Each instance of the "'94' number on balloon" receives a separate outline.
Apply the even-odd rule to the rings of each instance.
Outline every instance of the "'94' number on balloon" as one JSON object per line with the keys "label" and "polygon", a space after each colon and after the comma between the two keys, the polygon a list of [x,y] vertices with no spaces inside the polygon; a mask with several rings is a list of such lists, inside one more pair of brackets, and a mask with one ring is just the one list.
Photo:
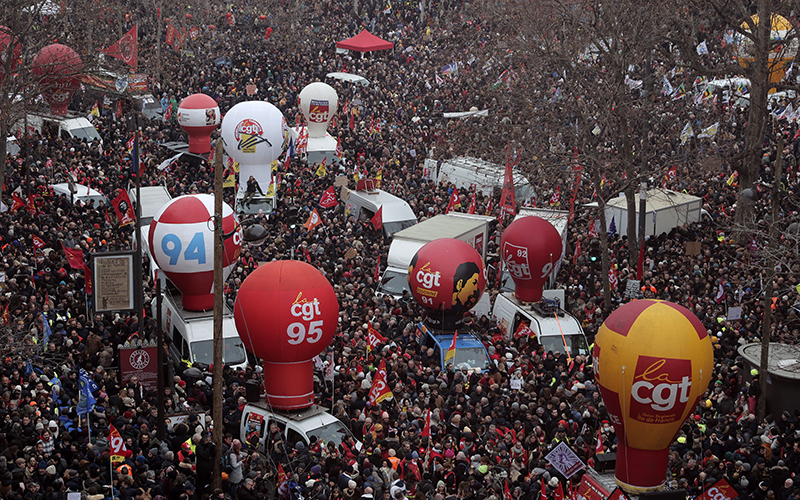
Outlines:
{"label": "'94' number on balloon", "polygon": [[[192,237],[183,254],[184,260],[188,261],[195,260],[200,264],[206,264],[206,253],[204,236],[202,232],[197,232]],[[163,236],[161,243],[161,249],[166,256],[169,257],[169,265],[173,266],[177,264],[183,250],[181,240],[175,233],[169,233]]]}

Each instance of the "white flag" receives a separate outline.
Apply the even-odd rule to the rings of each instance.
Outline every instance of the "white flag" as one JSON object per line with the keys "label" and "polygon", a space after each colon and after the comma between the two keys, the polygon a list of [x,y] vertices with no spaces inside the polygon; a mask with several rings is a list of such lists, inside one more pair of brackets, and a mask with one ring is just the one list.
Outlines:
{"label": "white flag", "polygon": [[709,54],[709,53],[706,42],[705,41],[700,44],[696,48],[698,55],[705,55]]}
{"label": "white flag", "polygon": [[791,101],[778,116],[778,120],[785,119],[783,118],[789,119],[793,117],[794,117],[795,112],[791,103]]}
{"label": "white flag", "polygon": [[702,129],[700,133],[696,136],[699,138],[714,138],[717,132],[719,122],[717,122],[712,125],[706,128]]}
{"label": "white flag", "polygon": [[690,122],[687,122],[686,126],[685,126],[680,135],[681,143],[681,145],[683,145],[687,142],[690,137],[694,136],[694,133]]}

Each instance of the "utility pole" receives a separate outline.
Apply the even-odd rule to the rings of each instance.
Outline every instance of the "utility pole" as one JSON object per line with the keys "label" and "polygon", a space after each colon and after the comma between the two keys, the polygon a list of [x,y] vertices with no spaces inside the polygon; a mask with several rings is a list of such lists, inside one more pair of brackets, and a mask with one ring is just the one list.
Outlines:
{"label": "utility pole", "polygon": [[223,256],[224,248],[222,218],[223,178],[222,165],[223,151],[222,140],[220,137],[216,142],[214,156],[214,282],[213,289],[214,293],[213,348],[213,369],[212,373],[213,395],[212,405],[213,433],[212,438],[216,446],[216,453],[214,461],[213,488],[221,488],[221,464],[223,428],[222,422],[223,382],[222,378],[223,366],[222,358],[223,350],[222,322],[223,318]]}

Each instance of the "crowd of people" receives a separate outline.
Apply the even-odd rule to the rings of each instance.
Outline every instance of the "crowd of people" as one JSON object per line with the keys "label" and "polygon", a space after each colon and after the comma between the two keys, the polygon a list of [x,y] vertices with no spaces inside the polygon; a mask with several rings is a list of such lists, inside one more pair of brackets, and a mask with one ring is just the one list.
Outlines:
{"label": "crowd of people", "polygon": [[[214,444],[207,429],[213,397],[209,379],[178,366],[165,394],[167,411],[191,415],[183,422],[168,425],[166,438],[159,440],[156,395],[135,378],[120,379],[119,346],[133,339],[155,340],[157,326],[150,312],[156,288],[145,279],[145,314],[93,314],[84,273],[69,265],[64,247],[90,253],[132,249],[133,229],[116,227],[105,206],[85,206],[50,191],[48,185],[73,179],[106,195],[133,185],[136,176],[126,144],[131,133],[112,105],[93,121],[104,141],[89,143],[36,133],[18,137],[22,152],[7,159],[4,191],[35,202],[0,215],[3,280],[4,360],[0,360],[0,476],[0,495],[7,499],[60,500],[75,492],[87,500],[237,500],[281,497],[322,499],[483,498],[555,498],[559,490],[573,496],[581,474],[567,480],[544,457],[557,443],[566,443],[588,464],[594,463],[599,447],[612,454],[619,443],[595,383],[588,351],[569,360],[565,352],[545,352],[533,338],[506,339],[488,317],[473,318],[471,325],[490,351],[492,363],[482,375],[443,366],[418,344],[417,328],[424,311],[409,297],[376,296],[375,270],[386,260],[389,240],[367,220],[356,220],[342,205],[322,210],[318,199],[340,177],[382,175],[382,188],[406,200],[420,220],[445,212],[454,186],[437,183],[423,167],[424,158],[446,154],[463,137],[477,137],[481,126],[497,126],[504,114],[448,125],[438,112],[493,105],[489,85],[478,86],[467,75],[436,83],[439,70],[457,51],[450,41],[473,29],[457,2],[432,2],[430,27],[419,29],[417,3],[363,1],[357,14],[348,1],[327,2],[325,23],[320,11],[309,10],[305,34],[307,46],[292,52],[270,51],[268,43],[222,21],[215,32],[202,34],[194,46],[195,59],[166,52],[162,68],[169,83],[151,82],[165,113],[193,92],[204,92],[217,100],[223,113],[235,103],[258,97],[276,104],[292,125],[298,112],[297,94],[307,84],[341,68],[365,76],[373,83],[365,87],[329,80],[355,117],[353,128],[342,111],[329,131],[341,140],[342,160],[323,174],[299,157],[280,163],[276,210],[254,216],[269,232],[265,243],[245,248],[224,289],[230,305],[241,282],[261,263],[295,256],[317,267],[332,283],[340,303],[340,328],[322,360],[336,369],[333,385],[317,372],[316,400],[349,428],[353,436],[338,446],[271,441],[268,449],[256,450],[239,434],[244,382],[259,374],[257,369],[224,372],[223,442]],[[646,240],[643,296],[674,301],[692,310],[707,327],[715,346],[715,374],[707,396],[685,423],[673,445],[665,478],[667,486],[694,497],[724,478],[743,499],[800,499],[793,477],[800,469],[799,410],[757,420],[758,377],[737,354],[739,345],[760,339],[766,254],[764,237],[743,245],[725,233],[737,199],[729,168],[682,169],[671,187],[703,198],[708,213],[701,221]],[[611,233],[608,253],[621,281],[605,303],[601,269],[589,256],[591,210],[576,210],[557,284],[565,289],[565,309],[581,321],[589,343],[608,314],[625,301],[626,280],[635,278],[638,256],[628,254],[627,240]],[[165,185],[173,196],[211,192],[213,169],[205,163],[178,161],[162,171],[158,167],[171,153],[160,145],[185,137],[173,118],[145,121],[140,140],[141,185]],[[772,340],[794,344],[798,337],[796,260],[792,233],[786,232],[775,261],[779,272],[772,288]],[[331,41],[354,35],[364,26],[398,45],[398,50],[361,59],[337,53]],[[796,124],[777,124],[788,138],[781,182],[786,193],[798,190]],[[383,360],[393,398],[376,405],[368,403],[371,374]],[[87,416],[76,415],[82,369],[96,383],[95,404]],[[523,201],[546,206],[559,178],[543,175],[529,177],[539,199]],[[323,224],[311,231],[289,229],[289,206],[299,207],[301,223],[316,207]],[[132,457],[110,466],[110,425],[118,429]],[[498,270],[497,243],[505,222],[493,222],[487,267]],[[215,453],[221,447],[225,459],[223,488],[212,488]],[[761,178],[771,184],[770,167],[777,157],[775,140],[766,144]],[[476,212],[499,216],[498,197],[477,196]],[[386,344],[368,351],[366,337],[369,324],[389,339]],[[87,114],[94,101],[88,90],[77,94],[74,105]],[[724,133],[741,135],[744,120],[740,114],[728,120]],[[578,187],[577,206],[593,199],[589,182]],[[235,2],[228,8],[240,19],[250,19],[245,7]],[[497,274],[491,272],[486,294],[498,294]],[[474,194],[462,188],[460,210],[466,210]],[[740,320],[728,320],[727,309],[742,307]],[[761,220],[770,204],[761,200],[755,210]],[[478,155],[477,141],[457,147]],[[688,252],[686,242],[700,242],[700,253]],[[254,98],[244,95],[248,83],[258,88]],[[430,409],[430,436],[421,436]],[[234,190],[225,189],[225,201],[233,206]],[[222,54],[231,64],[213,63]],[[791,213],[791,196],[781,208]],[[499,152],[504,145],[482,144]]]}

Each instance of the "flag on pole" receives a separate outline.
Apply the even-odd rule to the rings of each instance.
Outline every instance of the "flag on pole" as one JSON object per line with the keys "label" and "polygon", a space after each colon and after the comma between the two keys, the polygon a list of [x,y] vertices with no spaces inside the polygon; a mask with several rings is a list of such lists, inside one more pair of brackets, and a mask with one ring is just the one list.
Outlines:
{"label": "flag on pole", "polygon": [[373,380],[372,386],[369,393],[369,403],[374,406],[386,399],[393,397],[393,394],[388,385],[387,380],[387,375],[385,363],[385,359],[382,358]]}
{"label": "flag on pole", "polygon": [[91,116],[96,118],[100,116],[98,104],[97,100],[92,107],[90,114]]}
{"label": "flag on pole", "polygon": [[452,360],[455,356],[456,346],[458,335],[457,330],[456,330],[450,345],[445,355],[444,361],[446,365],[448,361]]}
{"label": "flag on pole", "polygon": [[602,435],[602,431],[601,427],[598,431],[597,441],[595,450],[595,454],[603,454],[604,452],[604,448]]}
{"label": "flag on pole", "polygon": [[383,168],[381,167],[376,174],[375,177],[376,188],[380,189],[382,184],[383,174]]}
{"label": "flag on pole", "polygon": [[717,132],[718,127],[720,122],[717,122],[712,125],[708,127],[701,130],[697,137],[700,138],[714,138]]}
{"label": "flag on pole", "polygon": [[137,24],[134,27],[112,46],[101,50],[104,54],[121,60],[135,70],[137,67],[138,39]]}
{"label": "flag on pole", "polygon": [[94,406],[96,402],[89,383],[94,384],[83,369],[81,371],[79,378],[79,400],[76,409],[76,414],[81,415],[86,414],[90,412]]}
{"label": "flag on pole", "polygon": [[45,243],[42,239],[35,235],[32,235],[32,242],[35,249],[40,251],[44,248],[46,244]]}
{"label": "flag on pole", "polygon": [[598,237],[598,232],[597,225],[594,219],[590,218],[588,226],[588,230],[587,234],[590,238],[594,238]]}
{"label": "flag on pole", "polygon": [[428,408],[423,429],[420,435],[420,437],[431,437],[431,412],[430,408]]}
{"label": "flag on pole", "polygon": [[521,321],[517,329],[514,334],[514,338],[527,337],[536,337],[536,335],[531,329],[525,321]]}
{"label": "flag on pole", "polygon": [[15,191],[13,194],[12,192],[12,205],[10,211],[12,212],[17,210],[25,206],[25,202],[23,202],[23,201]]}
{"label": "flag on pole", "polygon": [[718,288],[717,294],[715,300],[717,304],[721,303],[724,297],[724,282],[722,278],[721,278],[719,283]]}
{"label": "flag on pole", "polygon": [[513,167],[511,155],[507,155],[504,174],[503,191],[502,189],[500,201],[501,217],[505,215],[511,215],[512,217],[516,215],[516,204],[513,174]]}
{"label": "flag on pole", "polygon": [[327,173],[326,167],[325,165],[327,157],[324,157],[322,161],[316,171],[316,176],[320,177],[324,177]]}
{"label": "flag on pole", "polygon": [[52,333],[49,323],[46,316],[44,312],[42,312],[42,317],[43,339],[43,344],[46,349],[48,341]]}
{"label": "flag on pole", "polygon": [[381,255],[379,255],[377,260],[375,273],[374,278],[375,282],[379,281],[380,277],[380,269],[381,259]]}
{"label": "flag on pole", "polygon": [[615,216],[612,216],[612,220],[610,224],[607,233],[607,237],[611,237],[617,234],[617,230],[615,222]]}
{"label": "flag on pole", "polygon": [[446,210],[446,214],[456,209],[457,208],[461,207],[460,200],[456,189],[455,188],[451,194]]}
{"label": "flag on pole", "polygon": [[112,462],[121,462],[132,456],[132,450],[127,450],[125,443],[119,431],[115,428],[113,424],[110,424],[110,430],[108,439],[109,443],[111,459]]}
{"label": "flag on pole", "polygon": [[281,498],[289,498],[289,479],[282,466],[279,462],[278,467],[276,484],[278,485],[277,492]]}
{"label": "flag on pole", "polygon": [[694,133],[690,122],[687,122],[680,135],[681,145],[684,145],[689,139],[691,137],[695,135]]}
{"label": "flag on pole", "polygon": [[581,241],[582,240],[578,239],[575,250],[573,256],[573,264],[577,264],[577,261],[581,254]]}
{"label": "flag on pole", "polygon": [[708,55],[709,53],[706,42],[704,41],[698,45],[696,49],[698,55]]}
{"label": "flag on pole", "polygon": [[382,229],[383,227],[382,214],[382,205],[371,219],[371,223],[372,223],[375,230],[377,231]]}
{"label": "flag on pole", "polygon": [[618,287],[619,283],[616,266],[612,264],[609,270],[609,281],[610,289],[615,291]]}
{"label": "flag on pole", "polygon": [[475,214],[476,208],[476,201],[477,203],[476,196],[476,192],[473,192],[473,195],[469,206],[467,212],[469,214]]}
{"label": "flag on pole", "polygon": [[330,186],[327,190],[323,192],[319,201],[319,206],[323,208],[331,208],[337,206],[338,202],[336,196],[334,186]]}
{"label": "flag on pole", "polygon": [[382,335],[369,321],[367,324],[368,326],[366,338],[367,342],[367,353],[369,353],[381,344],[387,341],[387,338]]}
{"label": "flag on pole", "polygon": [[84,270],[87,266],[84,264],[83,251],[79,249],[72,249],[65,246],[62,241],[62,247],[64,251],[67,258],[69,264],[72,269],[77,270]]}
{"label": "flag on pole", "polygon": [[309,216],[308,220],[302,225],[310,232],[316,227],[322,224],[321,219],[315,207]]}

